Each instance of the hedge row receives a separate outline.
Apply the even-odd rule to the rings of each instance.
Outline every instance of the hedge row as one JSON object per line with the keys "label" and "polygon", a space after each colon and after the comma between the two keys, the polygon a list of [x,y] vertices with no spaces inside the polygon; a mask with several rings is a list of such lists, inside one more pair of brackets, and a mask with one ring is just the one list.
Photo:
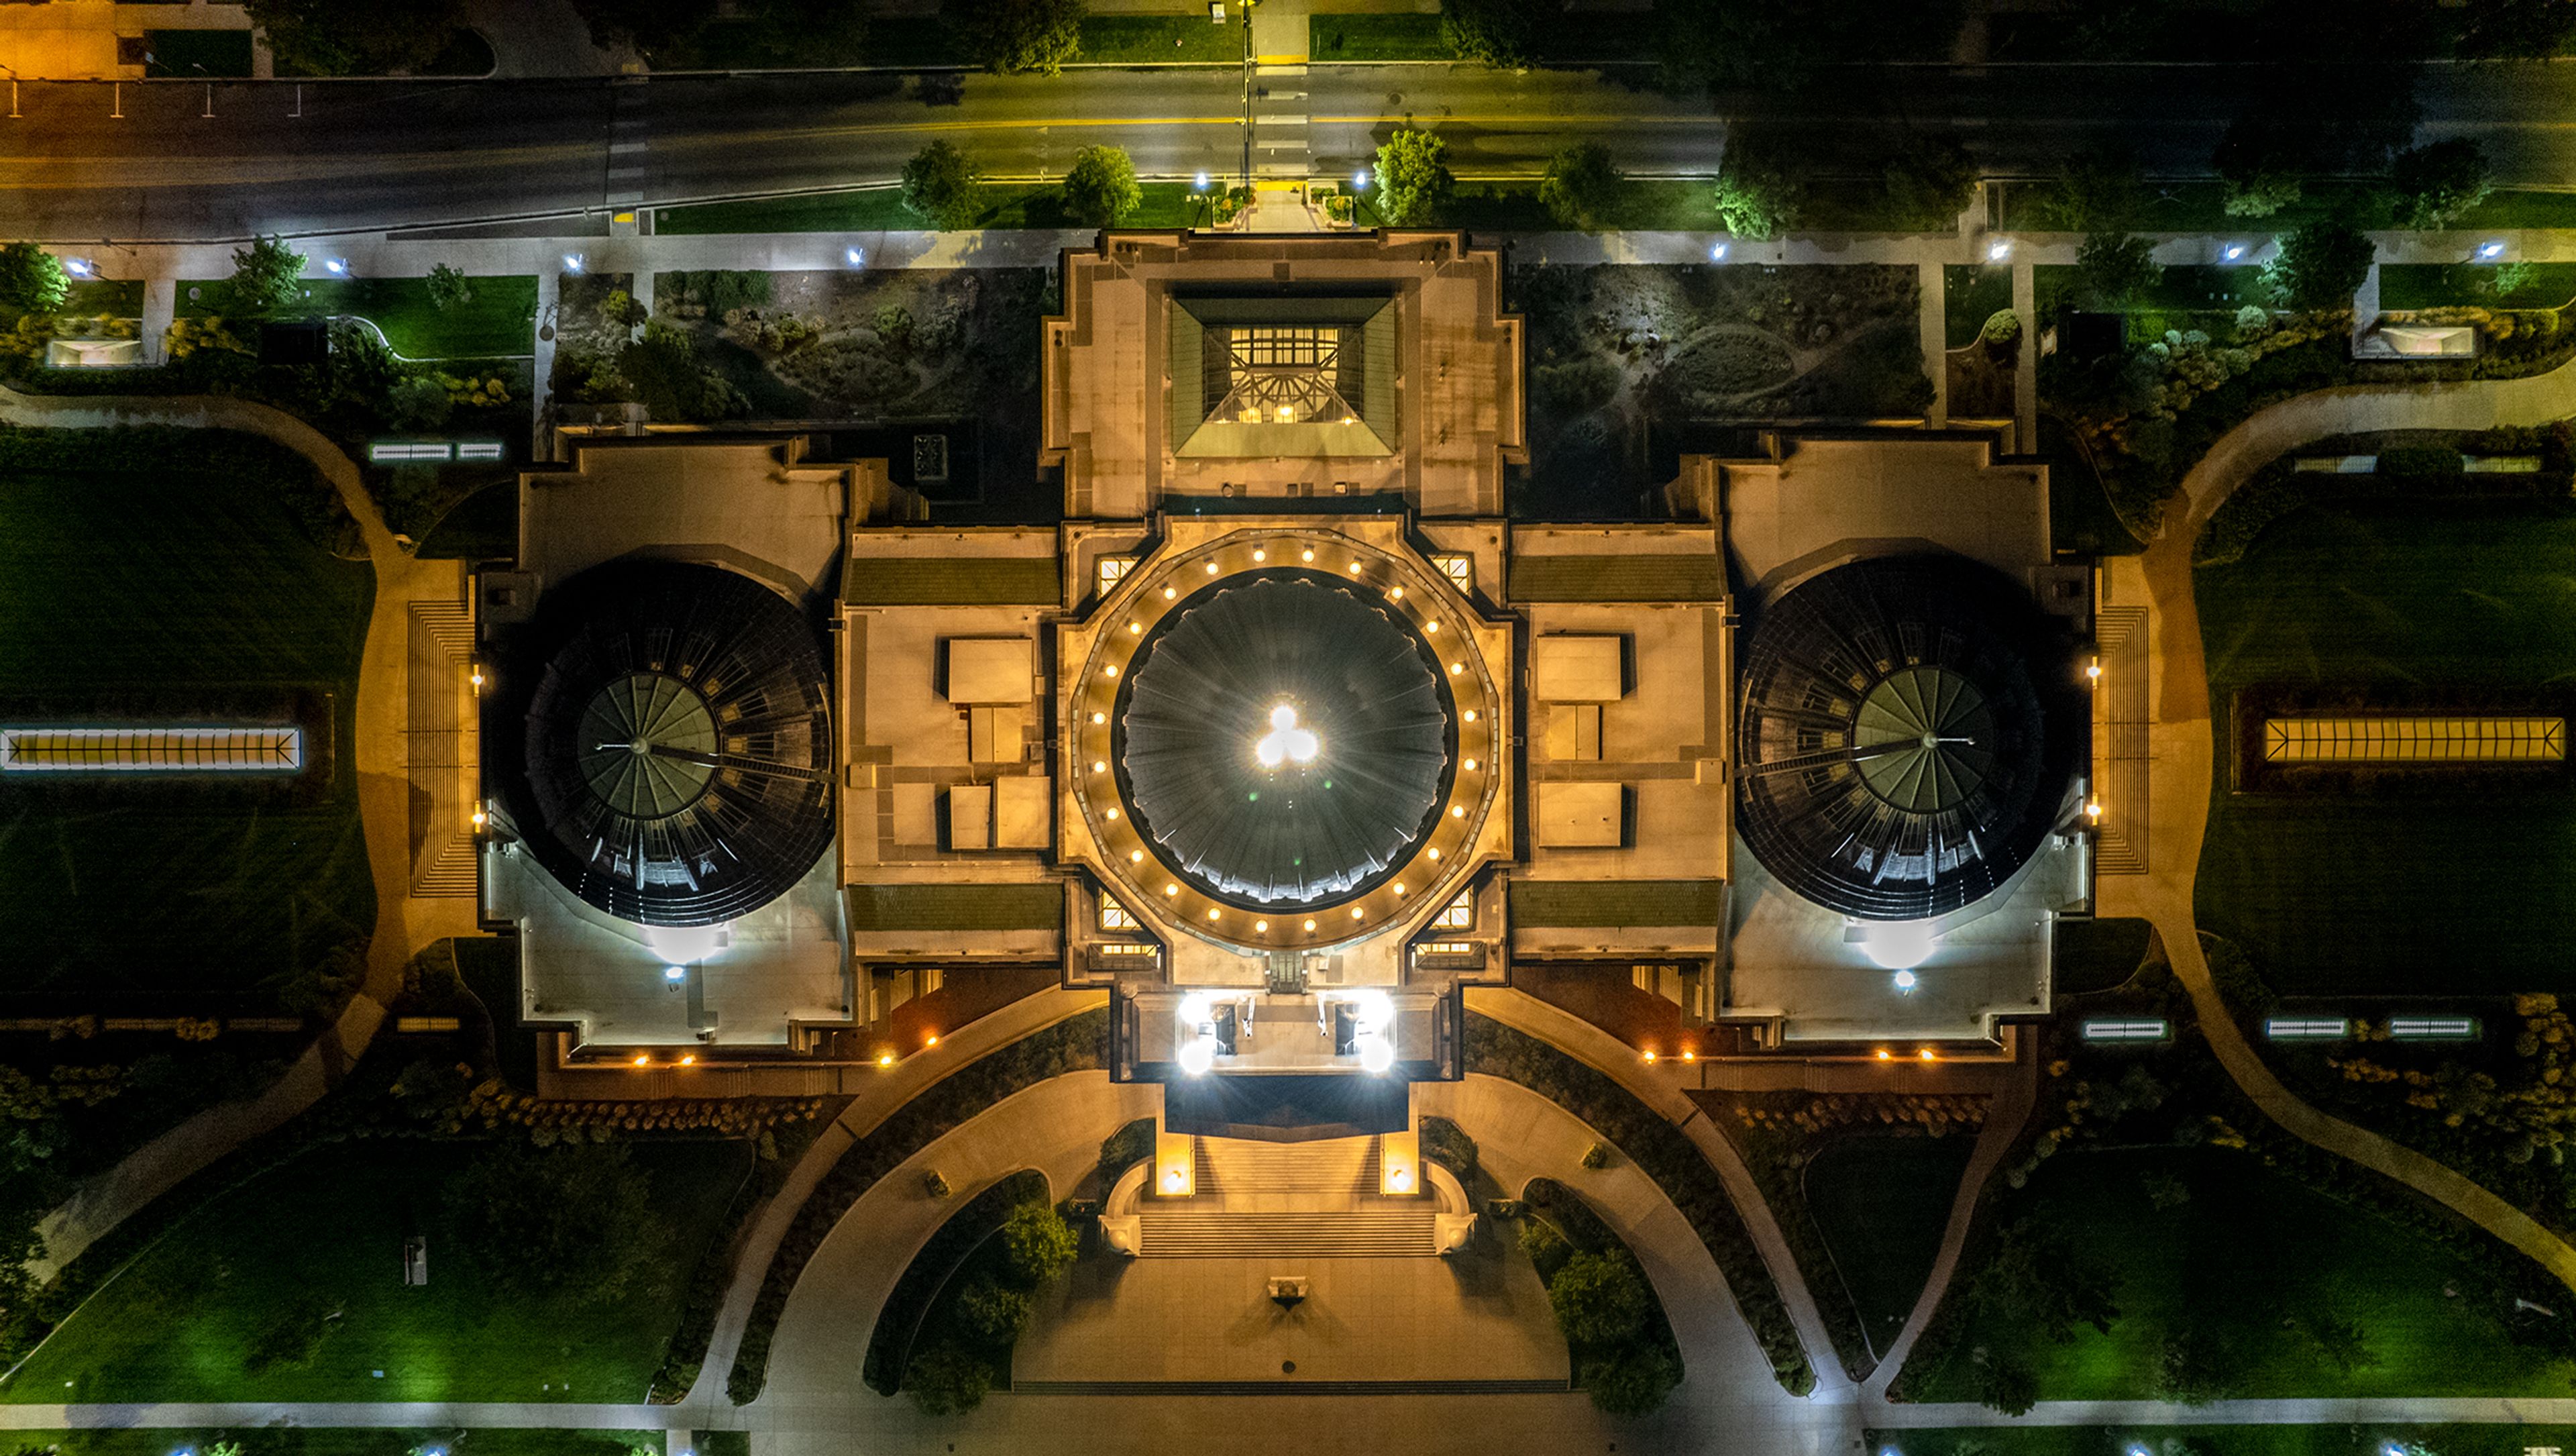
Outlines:
{"label": "hedge row", "polygon": [[1107,1012],[1098,1008],[1046,1028],[977,1060],[911,1100],[846,1150],[809,1197],[771,1259],[728,1379],[727,1393],[737,1406],[755,1400],[764,1388],[771,1343],[786,1301],[800,1275],[836,1224],[874,1183],[922,1148],[1011,1095],[1051,1078],[1106,1066]]}
{"label": "hedge row", "polygon": [[1719,1266],[1739,1308],[1785,1389],[1804,1397],[1817,1382],[1783,1298],[1715,1169],[1681,1131],[1607,1076],[1548,1045],[1478,1013],[1469,1012],[1466,1030],[1466,1071],[1513,1081],[1559,1105],[1592,1127],[1647,1174],[1688,1221]]}

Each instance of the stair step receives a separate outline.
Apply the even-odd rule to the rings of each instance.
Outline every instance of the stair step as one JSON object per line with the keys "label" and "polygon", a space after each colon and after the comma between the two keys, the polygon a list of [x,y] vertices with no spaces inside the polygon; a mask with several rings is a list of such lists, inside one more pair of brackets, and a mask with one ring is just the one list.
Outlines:
{"label": "stair step", "polygon": [[1355,1257],[1430,1256],[1435,1253],[1435,1218],[1430,1212],[1368,1212],[1209,1214],[1143,1213],[1140,1222],[1140,1254],[1147,1257]]}

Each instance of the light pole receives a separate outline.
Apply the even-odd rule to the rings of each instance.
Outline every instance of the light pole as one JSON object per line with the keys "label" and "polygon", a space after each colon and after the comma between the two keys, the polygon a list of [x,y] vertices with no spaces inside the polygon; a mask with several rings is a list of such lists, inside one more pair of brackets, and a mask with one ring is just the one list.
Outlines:
{"label": "light pole", "polygon": [[1252,162],[1254,119],[1254,81],[1256,68],[1253,35],[1253,10],[1260,0],[1239,0],[1244,25],[1243,72],[1242,82],[1243,122],[1241,161],[1241,185],[1248,190],[1252,187]]}

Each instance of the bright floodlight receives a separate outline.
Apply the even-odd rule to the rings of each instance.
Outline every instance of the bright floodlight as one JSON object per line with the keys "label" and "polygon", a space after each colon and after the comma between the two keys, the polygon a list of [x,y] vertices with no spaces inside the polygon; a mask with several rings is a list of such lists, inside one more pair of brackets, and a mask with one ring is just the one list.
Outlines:
{"label": "bright floodlight", "polygon": [[343,258],[334,258],[325,259],[324,265],[327,271],[336,276],[344,276],[348,268],[347,261]]}
{"label": "bright floodlight", "polygon": [[1917,978],[1911,970],[1898,970],[1893,977],[1893,982],[1899,993],[1908,993],[1917,986]]}
{"label": "bright floodlight", "polygon": [[1212,1040],[1202,1037],[1195,1037],[1180,1047],[1178,1054],[1178,1061],[1184,1072],[1194,1076],[1208,1072],[1212,1066],[1214,1047]]}
{"label": "bright floodlight", "polygon": [[582,274],[584,270],[584,258],[582,254],[576,253],[567,253],[562,256],[564,271],[576,275]]}
{"label": "bright floodlight", "polygon": [[1368,989],[1351,996],[1354,1018],[1362,1034],[1375,1034],[1381,1032],[1391,1023],[1394,1011],[1391,999],[1383,991]]}
{"label": "bright floodlight", "polygon": [[1196,190],[1205,191],[1209,185],[1209,174],[1204,170],[1200,170],[1195,174],[1193,186]]}
{"label": "bright floodlight", "polygon": [[1360,1063],[1363,1070],[1373,1074],[1384,1073],[1392,1068],[1395,1058],[1392,1045],[1384,1036],[1372,1035],[1359,1038],[1358,1047]]}
{"label": "bright floodlight", "polygon": [[2006,259],[2010,254],[2012,245],[2010,241],[1998,239],[1991,244],[1988,251],[1989,260],[1999,262]]}
{"label": "bright floodlight", "polygon": [[2500,241],[2491,241],[2482,245],[2479,249],[2479,258],[2490,260],[2499,257],[2504,250],[2504,244]]}
{"label": "bright floodlight", "polygon": [[1296,709],[1284,703],[1274,707],[1269,716],[1271,730],[1255,743],[1256,760],[1266,769],[1277,769],[1285,762],[1293,762],[1301,766],[1312,763],[1319,753],[1319,738],[1310,730],[1298,727]]}
{"label": "bright floodlight", "polygon": [[865,266],[865,249],[855,246],[851,246],[845,250],[845,260],[852,267]]}
{"label": "bright floodlight", "polygon": [[85,278],[91,276],[93,269],[91,260],[75,257],[63,259],[63,267],[73,276]]}
{"label": "bright floodlight", "polygon": [[2228,261],[2234,261],[2241,258],[2245,250],[2244,245],[2236,243],[2229,243],[2223,250],[2223,258]]}
{"label": "bright floodlight", "polygon": [[687,973],[685,966],[675,965],[670,965],[665,967],[664,974],[666,981],[676,983],[685,980]]}
{"label": "bright floodlight", "polygon": [[1871,926],[1863,943],[1864,951],[1871,961],[1885,969],[1905,972],[1919,965],[1933,952],[1936,938],[1927,922],[1893,922]]}
{"label": "bright floodlight", "polygon": [[1353,184],[1356,189],[1364,190],[1370,185],[1371,175],[1370,170],[1366,168],[1361,168],[1354,173]]}
{"label": "bright floodlight", "polygon": [[1178,1016],[1181,1023],[1190,1027],[1195,1027],[1210,1020],[1211,1006],[1205,994],[1193,992],[1185,997],[1179,1008]]}
{"label": "bright floodlight", "polygon": [[1709,253],[1711,262],[1720,262],[1726,258],[1728,251],[1728,243],[1718,242],[1711,245]]}

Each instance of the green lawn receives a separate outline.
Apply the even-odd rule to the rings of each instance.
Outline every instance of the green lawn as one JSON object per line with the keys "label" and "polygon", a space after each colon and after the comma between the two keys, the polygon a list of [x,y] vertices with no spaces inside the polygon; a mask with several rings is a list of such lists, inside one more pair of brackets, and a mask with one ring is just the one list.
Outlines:
{"label": "green lawn", "polygon": [[[460,359],[526,356],[533,352],[537,281],[533,274],[473,277],[471,301],[442,312],[431,302],[425,278],[311,278],[304,282],[304,306],[317,313],[359,315],[375,323],[396,353],[412,359]],[[184,280],[180,285],[176,311],[182,316],[226,313],[229,287],[220,280]]]}
{"label": "green lawn", "polygon": [[1945,348],[1961,349],[1979,340],[1984,323],[1994,314],[2012,307],[2011,268],[1971,264],[1944,266]]}
{"label": "green lawn", "polygon": [[102,316],[140,319],[142,312],[145,287],[141,280],[90,279],[70,281],[64,302],[55,312],[57,317],[93,317]]}
{"label": "green lawn", "polygon": [[[248,1456],[406,1456],[425,1449],[441,1449],[453,1456],[623,1456],[634,1447],[660,1451],[665,1433],[660,1430],[553,1429],[508,1427],[458,1428],[397,1428],[311,1427],[281,1424],[250,1429],[149,1427],[11,1430],[4,1442],[13,1450],[54,1451],[60,1456],[169,1456],[176,1450],[202,1451],[221,1440],[240,1444]],[[700,1456],[746,1456],[738,1447],[729,1452],[700,1443]]]}
{"label": "green lawn", "polygon": [[1309,19],[1309,58],[1318,63],[1349,61],[1453,61],[1459,58],[1441,37],[1439,17],[1435,14],[1407,13],[1312,14]]}
{"label": "green lawn", "polygon": [[1805,1203],[1875,1351],[1885,1352],[1904,1325],[1930,1274],[1975,1137],[1964,1132],[1940,1137],[1854,1136],[1830,1142],[1804,1170]]}
{"label": "green lawn", "polygon": [[[2026,1326],[1971,1322],[1942,1368],[1909,1372],[1909,1396],[1919,1401],[1974,1400],[1973,1348],[1980,1345],[2011,1350],[2029,1363],[2042,1401],[2153,1399],[2166,1336],[2186,1328],[2215,1345],[2240,1397],[2354,1398],[2565,1395],[2576,1367],[2510,1341],[2487,1294],[2492,1282],[2459,1257],[2393,1223],[2325,1197],[2242,1152],[2207,1149],[2135,1148],[2065,1152],[2045,1161],[2000,1214],[2031,1218],[2099,1254],[2117,1273],[2118,1317],[2107,1337],[2086,1324],[2063,1346]],[[2373,1361],[2350,1374],[2339,1373],[2307,1335],[2282,1322],[2326,1315],[2355,1321]],[[2166,1206],[2155,1207],[2150,1192],[2168,1178]]]}
{"label": "green lawn", "polygon": [[1865,1449],[1886,1456],[2112,1456],[2144,1448],[2152,1456],[2382,1456],[2391,1447],[2438,1456],[2521,1456],[2532,1446],[2576,1447],[2576,1427],[2503,1422],[2479,1425],[2418,1426],[2370,1424],[2223,1426],[1996,1426],[1967,1428],[1875,1429],[1866,1432]]}
{"label": "green lawn", "polygon": [[2576,676],[2576,517],[2548,507],[2393,505],[2299,511],[2263,533],[2237,564],[2202,569],[2195,577],[2221,767],[2197,881],[2199,922],[2242,946],[2282,993],[2397,992],[2468,994],[2570,987],[2562,928],[2576,910],[2576,798],[2563,776],[2543,780],[2532,792],[2463,797],[2233,796],[2226,787],[2229,693],[2259,683],[2377,687],[2537,688]]}
{"label": "green lawn", "polygon": [[[2258,243],[2328,216],[2354,220],[2366,229],[2389,226],[2387,203],[2373,184],[2333,180],[2310,180],[2301,199],[2268,218],[2231,217],[2224,211],[2224,188],[2217,182],[2160,182],[2150,185],[2151,195],[2136,225],[2139,231],[2201,233]],[[2576,192],[2498,190],[2453,227],[2461,231],[2576,227]],[[2017,182],[2005,185],[2002,227],[2008,231],[2041,229],[2044,221],[2037,210],[2047,191],[2047,183]]]}
{"label": "green lawn", "polygon": [[2493,291],[2497,265],[2459,264],[2392,264],[2381,266],[2381,308],[2392,310],[2463,306],[2531,308],[2564,308],[2576,299],[2576,263],[2543,263],[2527,265],[2522,286],[2499,298]]}
{"label": "green lawn", "polygon": [[[346,744],[373,585],[368,567],[325,554],[297,520],[290,493],[321,489],[298,460],[300,480],[239,469],[197,475],[173,445],[167,469],[149,473],[0,471],[0,694],[58,721],[137,696],[177,711],[195,700],[221,705],[242,693],[315,688],[336,694],[339,742]],[[321,799],[226,785],[68,785],[17,789],[0,802],[0,918],[13,928],[0,955],[0,990],[105,1003],[130,998],[241,996],[371,928],[375,903],[357,815],[354,770],[342,761]]]}
{"label": "green lawn", "polygon": [[[631,1155],[651,1179],[668,1251],[655,1272],[610,1300],[502,1295],[448,1238],[442,1191],[486,1145],[473,1142],[361,1141],[325,1145],[194,1212],[148,1249],[53,1332],[0,1391],[9,1402],[366,1401],[641,1401],[681,1312],[686,1283],[752,1160],[747,1143],[713,1141],[637,1142]],[[309,1364],[246,1369],[245,1353],[272,1319],[298,1299],[314,1299],[342,1311]],[[401,1242],[414,1233],[428,1238],[429,1283],[415,1287],[402,1283]]]}
{"label": "green lawn", "polygon": [[1240,5],[1229,7],[1229,20],[1224,24],[1211,23],[1203,11],[1196,15],[1093,15],[1081,21],[1080,62],[1133,63],[1207,62],[1241,64],[1245,43]]}

